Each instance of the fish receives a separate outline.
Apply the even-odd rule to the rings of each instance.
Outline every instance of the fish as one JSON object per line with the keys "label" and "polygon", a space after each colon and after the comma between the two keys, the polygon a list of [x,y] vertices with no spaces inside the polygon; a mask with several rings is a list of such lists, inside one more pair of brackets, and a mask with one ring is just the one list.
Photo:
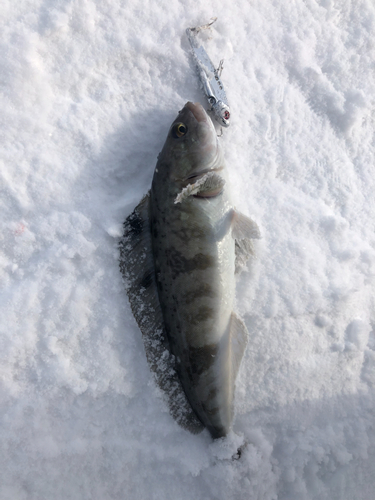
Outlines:
{"label": "fish", "polygon": [[150,190],[124,222],[124,234],[120,242],[120,268],[124,278],[131,307],[142,334],[147,358],[158,384],[164,393],[172,415],[180,425],[195,433],[206,427],[214,439],[226,436],[233,426],[235,382],[248,340],[248,333],[245,325],[235,311],[235,279],[254,252],[252,240],[261,237],[258,225],[251,219],[235,210],[232,202],[229,179],[221,146],[213,123],[200,103],[187,102],[172,124],[157,162]]}

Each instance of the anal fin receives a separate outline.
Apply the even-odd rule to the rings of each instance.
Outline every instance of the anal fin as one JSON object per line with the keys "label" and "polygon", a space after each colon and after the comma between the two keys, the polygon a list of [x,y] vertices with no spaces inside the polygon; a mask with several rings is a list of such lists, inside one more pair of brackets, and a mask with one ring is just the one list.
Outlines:
{"label": "anal fin", "polygon": [[203,428],[188,402],[175,369],[174,358],[170,352],[168,339],[165,331],[163,318],[158,295],[153,259],[150,220],[150,196],[148,192],[124,222],[124,234],[119,244],[120,258],[120,269],[125,281],[131,309],[141,331],[145,348],[147,360],[156,380],[166,397],[170,412],[174,419],[183,427],[194,433],[200,432]]}
{"label": "anal fin", "polygon": [[231,361],[232,373],[233,381],[236,379],[243,356],[248,342],[248,332],[246,327],[242,320],[232,311],[230,322],[230,339]]}

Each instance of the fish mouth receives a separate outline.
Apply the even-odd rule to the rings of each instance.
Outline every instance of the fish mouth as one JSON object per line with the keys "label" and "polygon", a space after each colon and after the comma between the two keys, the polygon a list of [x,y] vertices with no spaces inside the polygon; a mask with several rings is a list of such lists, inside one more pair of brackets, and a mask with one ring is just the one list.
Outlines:
{"label": "fish mouth", "polygon": [[205,110],[201,104],[197,102],[198,103],[193,103],[189,101],[189,102],[186,103],[185,108],[187,108],[193,115],[195,119],[199,122],[204,122],[209,120],[210,119],[207,114]]}
{"label": "fish mouth", "polygon": [[213,168],[209,168],[195,172],[184,179],[184,181],[189,181],[193,180],[196,181],[200,178],[204,176],[206,174],[210,172],[218,172],[223,170],[224,168],[222,165],[221,167]]}

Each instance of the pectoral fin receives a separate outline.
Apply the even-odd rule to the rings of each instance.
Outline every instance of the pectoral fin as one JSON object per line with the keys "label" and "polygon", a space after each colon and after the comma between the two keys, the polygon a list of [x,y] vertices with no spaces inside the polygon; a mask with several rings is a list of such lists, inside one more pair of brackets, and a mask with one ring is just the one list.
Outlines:
{"label": "pectoral fin", "polygon": [[179,424],[194,433],[200,432],[203,428],[187,400],[174,366],[174,359],[169,350],[169,344],[165,330],[163,318],[158,295],[153,260],[149,212],[150,211],[149,192],[141,201],[124,223],[124,234],[119,244],[120,256],[120,269],[125,280],[128,295],[132,311],[142,333],[147,359],[157,383],[164,393],[172,415]]}
{"label": "pectoral fin", "polygon": [[249,258],[254,256],[255,254],[253,243],[250,239],[235,240],[235,274],[239,274],[244,269]]}
{"label": "pectoral fin", "polygon": [[243,214],[235,211],[232,221],[232,233],[233,237],[237,240],[244,239],[257,239],[261,238],[260,230],[257,224],[251,219]]}
{"label": "pectoral fin", "polygon": [[235,273],[238,274],[245,266],[249,258],[255,254],[252,239],[258,239],[261,237],[258,225],[250,218],[238,212],[235,212],[232,220],[232,235],[235,240],[235,253],[236,257],[235,266]]}

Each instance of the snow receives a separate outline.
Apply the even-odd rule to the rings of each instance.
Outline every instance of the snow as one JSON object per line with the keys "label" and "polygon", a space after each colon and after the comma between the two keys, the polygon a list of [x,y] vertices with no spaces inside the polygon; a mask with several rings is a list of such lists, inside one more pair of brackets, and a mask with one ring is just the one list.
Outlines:
{"label": "snow", "polygon": [[[1,156],[0,183],[1,188],[0,277],[1,288],[0,385],[0,500],[67,499],[144,499],[373,500],[375,488],[374,398],[375,360],[374,279],[375,275],[374,114],[375,6],[370,0],[297,0],[289,3],[272,0],[205,1],[204,5],[193,1],[77,0],[4,0],[0,6]],[[204,102],[188,49],[185,27],[206,23],[213,16],[219,17],[204,44],[214,63],[225,58],[222,78],[231,107],[232,123],[221,139],[238,209],[256,220],[262,230],[256,257],[239,279],[236,304],[249,330],[250,340],[237,382],[235,431],[226,439],[213,442],[207,432],[191,435],[173,421],[147,366],[141,336],[130,309],[118,267],[118,244],[122,223],[149,188],[155,163],[171,122],[187,100]],[[230,458],[243,442],[245,446],[239,461]]]}

